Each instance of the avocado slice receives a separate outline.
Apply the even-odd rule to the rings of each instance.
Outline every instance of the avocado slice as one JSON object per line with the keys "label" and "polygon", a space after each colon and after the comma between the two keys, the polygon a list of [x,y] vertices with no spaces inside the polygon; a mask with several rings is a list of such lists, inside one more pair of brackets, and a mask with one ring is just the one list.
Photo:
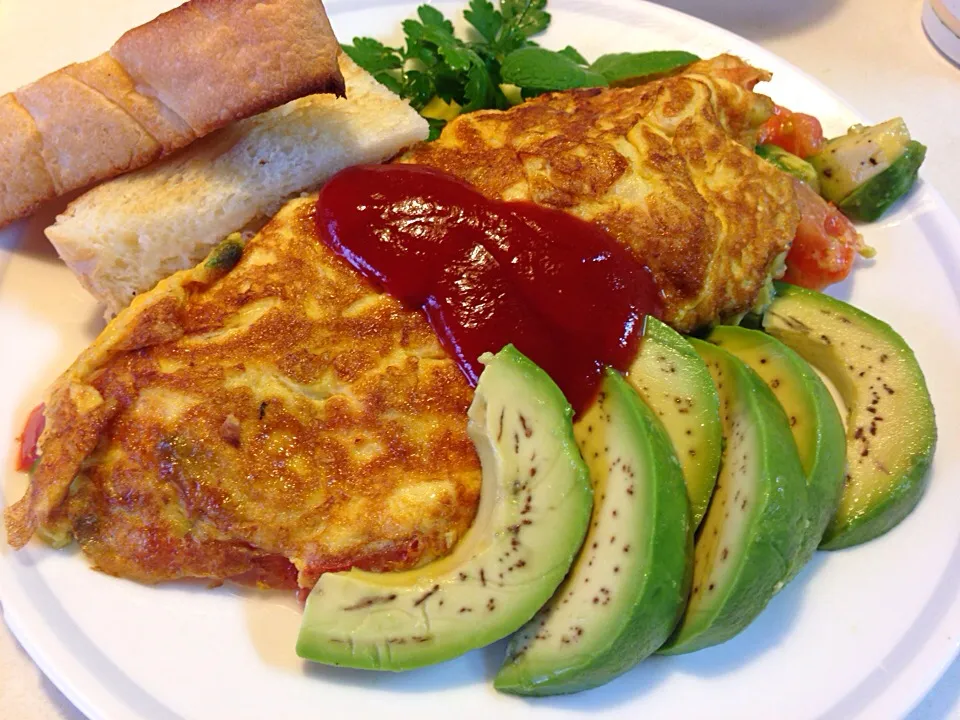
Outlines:
{"label": "avocado slice", "polygon": [[694,530],[699,525],[706,511],[716,480],[720,464],[722,437],[718,394],[705,363],[681,335],[655,318],[647,315],[640,352],[628,370],[626,378],[662,422],[672,443],[682,467],[690,503]]}
{"label": "avocado slice", "polygon": [[874,126],[853,126],[846,135],[829,140],[818,154],[808,160],[816,170],[820,181],[820,193],[827,199],[837,204],[841,211],[855,219],[866,221],[876,220],[895,202],[912,188],[926,154],[926,146],[912,140],[908,129],[902,118],[896,118]]}
{"label": "avocado slice", "polygon": [[323,574],[308,597],[296,647],[299,657],[327,664],[365,669],[406,670],[450,659],[515,632],[541,608],[564,578],[584,538],[591,514],[592,494],[588,472],[572,436],[572,408],[547,374],[510,345],[494,356],[487,354],[469,413],[469,431],[481,460],[483,477],[480,501],[475,522],[450,556],[413,571],[379,574],[356,570]]}
{"label": "avocado slice", "polygon": [[847,407],[846,481],[837,513],[826,530],[820,547],[833,550],[863,543],[892,529],[915,507],[923,493],[937,438],[934,410],[922,372],[911,349],[890,326],[860,310],[824,294],[778,282],[776,298],[763,317],[764,330],[784,342],[832,380]]}
{"label": "avocado slice", "polygon": [[820,193],[820,185],[817,171],[810,163],[774,144],[762,144],[755,147],[757,155],[789,174],[808,184],[815,192]]}
{"label": "avocado slice", "polygon": [[911,139],[907,127],[902,118],[895,118],[874,126],[855,125],[844,135],[828,140],[817,154],[808,158],[808,162],[815,168],[820,178],[821,193],[824,198],[835,203],[840,203],[856,189],[891,166],[903,153]]}
{"label": "avocado slice", "polygon": [[806,482],[786,415],[771,391],[757,375],[733,355],[711,343],[690,339],[690,343],[706,362],[720,394],[725,445],[719,478],[706,516],[695,541],[693,588],[680,626],[660,651],[664,654],[680,654],[719,644],[740,632],[761,612],[791,569],[807,531]]}
{"label": "avocado slice", "polygon": [[857,188],[839,203],[839,209],[851,218],[866,221],[873,221],[880,217],[901,197],[907,194],[913,186],[917,178],[919,169],[925,159],[926,147],[917,141],[910,141],[900,156],[885,170]]}
{"label": "avocado slice", "polygon": [[591,473],[595,498],[592,522],[580,554],[563,584],[545,608],[511,639],[504,664],[494,682],[499,691],[523,695],[547,695],[576,692],[602,685],[628,670],[655,651],[666,640],[680,619],[689,590],[692,566],[692,532],[683,474],[670,440],[658,419],[618,372],[608,369],[596,402],[579,418],[573,430]]}
{"label": "avocado slice", "polygon": [[843,488],[845,465],[846,435],[842,418],[829,390],[816,372],[796,353],[773,337],[762,332],[738,327],[722,326],[714,329],[707,339],[731,353],[749,366],[770,388],[785,411],[807,481],[808,515],[808,531],[792,568],[783,582],[791,580],[811,558],[837,508]]}

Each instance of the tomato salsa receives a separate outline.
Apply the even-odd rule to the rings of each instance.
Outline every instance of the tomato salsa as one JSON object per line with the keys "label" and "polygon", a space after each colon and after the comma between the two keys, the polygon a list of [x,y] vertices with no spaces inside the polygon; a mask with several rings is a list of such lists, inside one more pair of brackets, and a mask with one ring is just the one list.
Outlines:
{"label": "tomato salsa", "polygon": [[646,314],[662,314],[661,297],[649,269],[600,227],[562,212],[528,203],[491,200],[461,180],[440,171],[416,165],[356,166],[338,173],[322,188],[315,213],[320,239],[359,270],[409,306],[422,308],[442,342],[474,385],[482,369],[478,356],[512,343],[551,375],[578,412],[593,400],[604,367],[626,370],[637,352]]}
{"label": "tomato salsa", "polygon": [[38,440],[45,426],[44,403],[33,408],[27,419],[23,430],[18,439],[19,443],[19,450],[15,468],[19,471],[29,471],[37,461],[39,453],[38,448]]}

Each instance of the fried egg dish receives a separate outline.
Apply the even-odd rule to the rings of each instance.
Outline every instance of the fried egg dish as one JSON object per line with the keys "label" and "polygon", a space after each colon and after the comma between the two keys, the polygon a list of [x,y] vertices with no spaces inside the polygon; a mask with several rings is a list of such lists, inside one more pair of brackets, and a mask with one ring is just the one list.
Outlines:
{"label": "fried egg dish", "polygon": [[148,583],[181,578],[237,579],[273,587],[311,587],[322,572],[355,567],[386,571],[413,567],[446,554],[468,528],[475,513],[480,486],[479,461],[465,430],[472,389],[441,347],[422,314],[379,292],[317,239],[312,214],[315,197],[293,201],[244,246],[234,237],[218,247],[202,265],[169,277],[122,312],[49,391],[41,458],[25,497],[6,511],[9,542],[19,548],[36,532],[59,546],[74,537],[93,564],[104,572]]}
{"label": "fried egg dish", "polygon": [[430,165],[465,179],[490,197],[528,201],[563,210],[600,225],[651,268],[664,296],[666,322],[682,332],[741,315],[753,307],[773,277],[783,272],[782,262],[800,221],[790,177],[758,157],[752,150],[758,127],[773,113],[773,101],[752,91],[754,84],[771,76],[731,56],[721,56],[689,66],[681,75],[630,88],[594,88],[542,95],[505,111],[489,110],[462,115],[448,124],[438,140],[413,147],[399,161]]}

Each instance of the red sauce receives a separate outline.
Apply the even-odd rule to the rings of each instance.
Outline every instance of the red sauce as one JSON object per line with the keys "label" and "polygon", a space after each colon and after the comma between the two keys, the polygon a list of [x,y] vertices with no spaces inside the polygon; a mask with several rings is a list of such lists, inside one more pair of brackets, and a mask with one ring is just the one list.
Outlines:
{"label": "red sauce", "polygon": [[607,365],[625,371],[637,353],[645,314],[659,315],[663,305],[650,271],[600,227],[563,212],[528,203],[491,200],[457,178],[430,168],[412,165],[350,167],[334,176],[320,192],[316,216],[321,239],[358,269],[408,305],[423,309],[446,349],[455,357],[468,379],[474,384],[483,368],[478,359],[483,352],[496,352],[510,342],[552,376],[577,411],[584,409],[594,397],[603,370]]}

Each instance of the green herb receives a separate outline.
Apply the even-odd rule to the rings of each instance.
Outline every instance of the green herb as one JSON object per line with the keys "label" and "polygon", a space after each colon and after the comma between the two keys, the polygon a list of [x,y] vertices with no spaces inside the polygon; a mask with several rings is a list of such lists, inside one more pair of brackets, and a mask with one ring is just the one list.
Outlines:
{"label": "green herb", "polygon": [[232,233],[214,248],[208,257],[205,264],[207,268],[227,271],[233,268],[239,261],[242,257],[245,244],[240,233]]}
{"label": "green herb", "polygon": [[571,46],[567,46],[558,53],[572,60],[579,65],[587,66],[590,64],[576,49]]}
{"label": "green herb", "polygon": [[[452,23],[435,7],[423,5],[417,9],[417,17],[403,21],[404,47],[391,47],[371,38],[355,38],[352,45],[343,46],[346,54],[388,88],[409,101],[417,111],[436,107],[435,98],[464,113],[486,108],[506,109],[514,102],[549,91],[614,84],[624,78],[664,71],[656,69],[669,62],[669,58],[658,60],[652,56],[673,56],[674,67],[693,61],[680,62],[677,57],[697,58],[687,53],[654,53],[606,55],[592,65],[575,49],[569,46],[557,52],[539,48],[531,38],[547,28],[551,19],[546,10],[547,0],[499,0],[497,7],[491,0],[471,0],[463,15],[475,32],[475,39],[465,40],[457,37]],[[428,110],[427,118],[430,124],[430,139],[436,139],[450,117],[437,118]]]}
{"label": "green herb", "polygon": [[592,70],[604,76],[610,85],[629,85],[638,84],[655,76],[659,76],[695,62],[701,59],[694,54],[682,51],[652,51],[640,53],[620,53],[603,55],[590,66]]}
{"label": "green herb", "polygon": [[504,60],[501,72],[504,81],[525,88],[535,88],[542,91],[557,91],[575,88],[604,86],[608,83],[603,75],[580,64],[565,54],[536,47],[520,48],[512,53]]}

